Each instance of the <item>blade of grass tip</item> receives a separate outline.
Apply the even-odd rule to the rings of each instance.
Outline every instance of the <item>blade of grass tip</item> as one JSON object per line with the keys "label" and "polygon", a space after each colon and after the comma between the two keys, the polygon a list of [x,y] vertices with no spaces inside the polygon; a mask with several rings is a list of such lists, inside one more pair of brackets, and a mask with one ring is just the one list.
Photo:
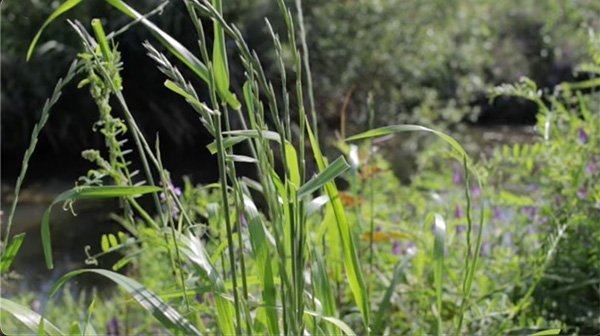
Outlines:
{"label": "blade of grass tip", "polygon": [[[214,38],[213,45],[213,55],[212,62],[215,79],[215,83],[219,92],[226,94],[226,101],[237,101],[237,98],[230,96],[232,95],[229,90],[229,73],[225,40],[223,28],[219,22],[215,19],[213,19]],[[217,10],[219,14],[222,14],[222,0],[212,0],[213,7]],[[238,102],[236,107],[233,109],[239,109],[242,105]]]}
{"label": "blade of grass tip", "polygon": [[72,189],[60,194],[45,211],[42,218],[41,229],[41,235],[44,255],[48,269],[52,269],[54,265],[53,264],[50,229],[50,218],[52,207],[56,204],[62,202],[73,201],[79,199],[90,199],[109,198],[139,195],[158,192],[161,188],[150,186],[101,186],[99,187],[84,187]]}
{"label": "blade of grass tip", "polygon": [[[358,258],[349,223],[346,216],[343,204],[339,196],[337,188],[333,182],[325,183],[325,189],[330,199],[334,215],[336,221],[344,255],[344,263],[351,291],[363,318],[363,322],[367,331],[369,332],[370,321],[369,316],[369,305],[363,273]],[[306,128],[314,157],[318,167],[321,172],[326,169],[325,160],[320,149],[319,144],[312,131],[309,123],[306,121]]]}
{"label": "blade of grass tip", "polygon": [[317,175],[308,181],[298,189],[298,198],[302,198],[309,195],[313,192],[321,188],[334,179],[342,174],[350,168],[350,165],[348,164],[343,156],[340,156]]}
{"label": "blade of grass tip", "polygon": [[561,331],[561,329],[548,329],[546,330],[540,331],[533,334],[530,336],[546,336],[555,335],[559,335]]}
{"label": "blade of grass tip", "polygon": [[54,296],[61,287],[68,281],[74,277],[84,273],[93,273],[101,275],[109,279],[114,282],[129,293],[144,309],[152,314],[160,323],[164,327],[176,334],[195,335],[201,335],[200,331],[195,327],[176,310],[163,301],[155,294],[134,280],[118,273],[102,269],[84,269],[70,272],[59,279],[50,291],[50,297]]}
{"label": "blade of grass tip", "polygon": [[434,214],[434,249],[433,253],[434,261],[434,279],[436,296],[437,320],[437,326],[436,331],[437,335],[443,335],[442,316],[442,305],[443,283],[444,252],[445,246],[446,224],[443,218],[438,214]]}
{"label": "blade of grass tip", "polygon": [[83,335],[97,335],[97,334],[90,323],[92,316],[94,312],[96,297],[94,296],[88,307],[88,308],[84,325],[82,329],[83,331]]}
{"label": "blade of grass tip", "polygon": [[92,19],[91,24],[102,53],[104,57],[107,61],[111,59],[111,53],[109,45],[107,40],[106,35],[101,22],[99,19]]}
{"label": "blade of grass tip", "polygon": [[69,0],[62,3],[46,20],[36,34],[30,44],[26,56],[26,60],[29,61],[42,34],[46,27],[61,15],[67,12],[76,6],[80,4],[83,0]]}
{"label": "blade of grass tip", "polygon": [[[0,297],[0,311],[3,311],[12,316],[27,327],[32,333],[38,333],[41,320],[50,334],[65,335],[61,330],[38,314],[26,307],[7,299]],[[11,333],[6,330],[1,330],[9,335]]]}

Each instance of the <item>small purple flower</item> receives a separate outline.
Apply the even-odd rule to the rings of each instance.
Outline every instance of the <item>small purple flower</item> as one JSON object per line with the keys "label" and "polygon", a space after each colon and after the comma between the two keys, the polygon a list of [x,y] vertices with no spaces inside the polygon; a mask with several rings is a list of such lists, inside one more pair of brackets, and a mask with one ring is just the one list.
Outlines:
{"label": "small purple flower", "polygon": [[455,228],[457,234],[460,234],[466,231],[466,229],[467,229],[465,225],[457,225]]}
{"label": "small purple flower", "polygon": [[461,206],[457,205],[455,211],[455,218],[461,218],[465,215],[464,214],[463,210]]}
{"label": "small purple flower", "polygon": [[204,298],[202,294],[196,294],[195,299],[197,302],[201,304],[204,303]]}
{"label": "small purple flower", "polygon": [[522,208],[522,212],[531,220],[532,220],[536,217],[538,209],[535,207],[530,206],[526,206]]}
{"label": "small purple flower", "polygon": [[398,241],[393,241],[392,246],[392,254],[396,256],[400,255],[402,254],[402,250],[401,243]]}
{"label": "small purple flower", "polygon": [[577,192],[577,197],[580,199],[586,199],[588,197],[588,193],[586,188],[584,187],[586,186],[582,186]]}
{"label": "small purple flower", "polygon": [[477,198],[475,197],[479,197],[481,193],[481,191],[479,187],[480,186],[475,186],[471,188],[471,196]]}
{"label": "small purple flower", "polygon": [[459,168],[455,167],[453,171],[452,180],[452,182],[456,185],[460,185],[462,181],[462,178],[461,171]]}
{"label": "small purple flower", "polygon": [[248,224],[244,215],[242,213],[240,216],[240,223],[243,228],[247,228],[248,226]]}
{"label": "small purple flower", "polygon": [[588,135],[582,127],[581,126],[578,130],[579,141],[583,144],[586,144],[588,141]]}
{"label": "small purple flower", "polygon": [[119,322],[116,317],[113,317],[107,324],[107,334],[112,336],[116,336],[120,335],[119,328]]}
{"label": "small purple flower", "polygon": [[503,213],[501,209],[497,207],[493,207],[492,212],[492,219],[495,220],[501,220],[503,216]]}
{"label": "small purple flower", "polygon": [[593,163],[589,163],[586,165],[585,172],[589,175],[593,175],[596,169]]}

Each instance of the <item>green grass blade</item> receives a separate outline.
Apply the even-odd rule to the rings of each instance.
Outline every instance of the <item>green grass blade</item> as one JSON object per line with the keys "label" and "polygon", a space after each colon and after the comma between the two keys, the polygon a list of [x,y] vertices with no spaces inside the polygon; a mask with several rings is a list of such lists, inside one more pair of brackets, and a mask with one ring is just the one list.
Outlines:
{"label": "green grass blade", "polygon": [[[231,131],[223,132],[227,137],[223,139],[223,146],[225,150],[237,144],[242,142],[247,139],[259,138],[259,132],[255,130],[238,130],[236,131]],[[261,131],[260,136],[268,140],[277,142],[279,143],[281,139],[280,135],[278,133],[271,131]],[[219,151],[215,140],[206,146],[210,153],[214,155]]]}
{"label": "green grass blade", "polygon": [[[368,297],[363,273],[361,269],[350,226],[346,216],[343,204],[340,198],[337,188],[333,182],[325,183],[325,189],[330,199],[340,238],[344,257],[344,265],[347,275],[351,291],[363,318],[363,322],[368,331],[370,322],[369,315],[370,315]],[[324,171],[326,168],[325,160],[320,149],[319,144],[312,131],[310,125],[307,120],[306,127],[315,160],[320,171]]]}
{"label": "green grass blade", "polygon": [[293,185],[297,188],[301,185],[301,180],[298,162],[298,158],[297,153],[294,147],[291,143],[287,142],[286,141],[285,146],[286,165],[289,170],[289,178]]}
{"label": "green grass blade", "polygon": [[443,335],[442,326],[442,305],[443,283],[444,252],[445,246],[446,228],[446,224],[443,218],[439,214],[434,214],[434,249],[433,253],[434,261],[434,278],[436,298],[437,316],[437,335]]}
{"label": "green grass blade", "polygon": [[124,289],[147,311],[153,315],[158,320],[162,326],[176,334],[195,335],[201,335],[200,331],[195,327],[177,311],[159,298],[158,296],[134,280],[118,273],[102,269],[83,269],[68,273],[59,279],[50,292],[50,296],[54,296],[61,287],[68,281],[74,277],[84,273],[95,273],[103,276],[111,280]]}
{"label": "green grass blade", "polygon": [[27,53],[26,60],[29,61],[42,34],[46,27],[61,15],[65,13],[81,3],[84,0],[67,0],[58,7],[46,20],[42,26],[38,31],[33,39],[30,44]]}
{"label": "green grass blade", "polygon": [[51,246],[50,227],[50,216],[53,205],[61,202],[78,200],[79,199],[90,199],[111,198],[146,194],[161,191],[161,188],[150,186],[101,186],[97,187],[82,187],[69,190],[60,194],[46,210],[43,215],[41,226],[41,235],[43,248],[46,264],[49,269],[53,268],[52,250]]}
{"label": "green grass blade", "polygon": [[298,197],[301,198],[309,195],[313,192],[321,188],[346,171],[350,166],[346,161],[343,156],[340,156],[317,175],[315,176],[302,186],[298,191]]}
{"label": "green grass blade", "polygon": [[[66,335],[62,331],[52,324],[46,320],[42,318],[39,314],[33,311],[26,307],[16,303],[8,299],[0,298],[0,311],[3,311],[9,314],[22,323],[34,334],[38,332],[40,323],[40,321],[43,321],[44,327],[50,334],[61,335]],[[3,332],[7,332],[6,330],[2,330]]]}
{"label": "green grass blade", "polygon": [[267,324],[270,334],[275,335],[279,334],[278,314],[276,309],[277,289],[273,277],[273,270],[270,249],[271,244],[268,239],[264,225],[256,206],[249,196],[244,195],[244,205],[250,238],[252,248],[256,262],[256,267],[261,285],[262,299],[264,301]]}
{"label": "green grass blade", "polygon": [[352,336],[356,336],[356,334],[346,323],[341,320],[340,319],[328,316],[325,316],[316,312],[308,310],[305,310],[305,314],[312,316],[317,317],[335,326],[345,335]]}
{"label": "green grass blade", "polygon": [[377,313],[374,319],[374,325],[372,331],[374,335],[382,335],[384,331],[384,324],[386,316],[390,313],[389,304],[390,306],[391,299],[397,285],[403,273],[404,269],[407,265],[410,257],[406,257],[396,265],[394,273],[392,280],[385,293],[379,305]]}
{"label": "green grass blade", "polygon": [[533,334],[530,336],[544,336],[555,335],[559,335],[561,331],[561,329],[548,329],[546,330],[540,331]]}
{"label": "green grass blade", "polygon": [[452,146],[461,156],[467,156],[466,152],[460,144],[456,140],[442,132],[422,126],[418,125],[392,125],[371,130],[352,136],[346,139],[346,141],[350,141],[361,140],[376,137],[384,136],[390,134],[405,132],[411,132],[422,131],[432,133],[436,135]]}
{"label": "green grass blade", "polygon": [[[230,91],[229,73],[225,40],[225,36],[222,25],[215,18],[213,21],[214,34],[213,53],[212,65],[215,77],[215,82],[218,92],[225,95],[221,98],[223,98],[236,110],[242,107],[237,99]],[[222,0],[212,0],[213,6],[221,15],[222,13]]]}
{"label": "green grass blade", "polygon": [[8,246],[3,252],[0,262],[0,273],[4,273],[9,270],[13,262],[16,255],[20,249],[25,237],[25,233],[21,233],[14,236],[10,242]]}

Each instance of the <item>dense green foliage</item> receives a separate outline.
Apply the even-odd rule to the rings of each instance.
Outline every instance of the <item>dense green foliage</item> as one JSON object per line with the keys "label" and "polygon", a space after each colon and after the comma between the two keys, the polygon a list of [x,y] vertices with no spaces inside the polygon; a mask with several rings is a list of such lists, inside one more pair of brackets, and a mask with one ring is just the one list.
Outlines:
{"label": "dense green foliage", "polygon": [[[461,20],[442,14],[455,13],[471,18],[469,11],[496,8],[492,2],[433,2],[428,7],[408,2],[405,8],[384,1],[359,7],[313,3],[304,28],[299,0],[290,11],[283,0],[276,1],[280,23],[267,26],[274,50],[274,82],[237,28],[223,17],[221,0],[183,2],[193,25],[200,50],[189,49],[121,0],[107,0],[109,5],[147,29],[152,39],[142,46],[162,74],[165,87],[189,104],[199,121],[194,124],[215,139],[207,148],[218,158],[219,181],[200,186],[187,179],[182,187],[175,186],[162,158],[160,137],[146,135],[137,125],[137,113],[128,104],[117,36],[105,33],[101,20],[91,20],[91,27],[74,20],[69,23],[83,45],[64,80],[59,82],[34,130],[16,192],[26,175],[28,161],[62,88],[77,74],[80,89],[86,89],[97,106],[96,130],[104,144],[81,154],[93,167],[54,202],[69,208],[79,199],[116,197],[121,209],[113,218],[123,227],[120,232],[106,233],[96,245],[85,248],[87,264],[96,268],[101,258],[116,253],[120,258],[111,269],[85,268],[62,275],[49,294],[64,293],[39,307],[41,299],[29,295],[0,299],[1,325],[7,333],[96,334],[132,334],[169,332],[175,334],[473,334],[529,334],[540,331],[588,334],[597,331],[599,321],[600,172],[600,38],[590,32],[588,61],[577,68],[588,80],[557,85],[553,91],[543,91],[529,78],[489,90],[490,97],[513,96],[533,102],[539,111],[533,141],[495,148],[492,153],[468,153],[453,137],[429,127],[407,124],[373,128],[390,101],[416,100],[405,106],[424,122],[457,121],[469,110],[464,107],[493,81],[474,80],[481,85],[474,89],[442,64],[456,60],[450,69],[464,69],[464,76],[482,76],[490,65],[463,56],[471,50],[487,50],[478,37],[499,38],[503,33],[478,32],[458,50],[443,46],[462,36]],[[327,43],[339,38],[352,41],[358,37],[344,17],[357,7],[368,22],[381,14],[416,16],[413,21],[438,13],[435,34],[398,29],[414,48],[414,54],[393,50],[406,63],[391,64],[393,57],[379,52],[370,64],[356,47],[346,56],[328,55]],[[337,159],[328,160],[322,153],[315,108],[324,97],[373,89],[364,108],[368,127],[361,127],[362,133],[335,141]],[[417,153],[418,167],[406,185],[399,181],[380,145],[388,135],[411,132],[429,136],[433,143]],[[310,51],[330,60],[349,58],[347,70],[330,73],[340,77],[335,87],[317,75],[315,89],[308,68]],[[77,298],[63,287],[84,274],[111,279],[126,296],[110,293],[84,293]],[[333,32],[333,40],[306,50],[305,34],[317,30],[318,15],[338,21],[353,38]],[[11,237],[12,209],[3,239],[1,264],[4,276],[24,236]],[[49,207],[41,231],[47,265],[53,268],[51,237],[61,236],[50,229]],[[236,94],[233,83],[235,67],[244,68],[243,88]],[[374,37],[359,37],[378,47],[388,45],[375,28]],[[439,104],[454,96],[460,118]],[[440,48],[436,61],[418,59],[429,48]],[[255,180],[238,173],[245,164],[257,171]],[[403,80],[419,82],[416,91],[404,90]],[[493,20],[482,20],[479,26],[500,29]],[[548,12],[552,11],[559,2],[548,2]],[[200,87],[206,88],[206,98],[195,91]],[[140,170],[131,162],[136,154]],[[334,68],[318,69],[316,75]],[[204,32],[211,25],[211,38]]]}

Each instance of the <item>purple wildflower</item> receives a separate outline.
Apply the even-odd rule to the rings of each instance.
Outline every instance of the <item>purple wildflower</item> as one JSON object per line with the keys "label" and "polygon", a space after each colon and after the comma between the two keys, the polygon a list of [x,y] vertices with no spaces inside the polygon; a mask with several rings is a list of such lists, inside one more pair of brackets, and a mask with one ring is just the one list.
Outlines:
{"label": "purple wildflower", "polygon": [[481,193],[481,191],[479,187],[480,186],[475,186],[471,188],[471,196],[477,198],[475,197],[479,197]]}
{"label": "purple wildflower", "polygon": [[581,126],[578,130],[579,141],[583,144],[586,144],[588,141],[588,135],[582,127]]}
{"label": "purple wildflower", "polygon": [[593,175],[596,169],[595,170],[595,165],[593,163],[589,163],[586,165],[585,172],[589,175]]}
{"label": "purple wildflower", "polygon": [[577,197],[580,199],[584,199],[588,197],[588,193],[586,188],[587,187],[583,186],[577,191]]}
{"label": "purple wildflower", "polygon": [[247,220],[246,219],[244,215],[242,213],[240,216],[240,222],[242,227],[247,228],[248,226]]}
{"label": "purple wildflower", "polygon": [[120,335],[119,328],[119,322],[117,318],[115,317],[113,317],[107,324],[107,335],[116,336]]}
{"label": "purple wildflower", "polygon": [[453,171],[452,182],[456,185],[460,185],[462,181],[462,179],[461,171],[459,168],[455,167]]}
{"label": "purple wildflower", "polygon": [[492,212],[492,219],[495,220],[501,220],[503,216],[503,214],[502,210],[498,207],[493,207]]}
{"label": "purple wildflower", "polygon": [[466,231],[466,229],[467,229],[465,225],[457,225],[455,228],[457,234],[460,234]]}
{"label": "purple wildflower", "polygon": [[204,303],[204,296],[201,294],[196,294],[195,299],[197,302],[201,304]]}
{"label": "purple wildflower", "polygon": [[402,254],[402,250],[401,243],[398,241],[393,241],[392,246],[392,254],[396,256]]}
{"label": "purple wildflower", "polygon": [[532,220],[536,217],[538,209],[535,207],[530,206],[526,206],[522,208],[522,212],[531,220]]}
{"label": "purple wildflower", "polygon": [[455,218],[461,218],[465,215],[464,214],[463,210],[461,206],[457,205],[455,211]]}

